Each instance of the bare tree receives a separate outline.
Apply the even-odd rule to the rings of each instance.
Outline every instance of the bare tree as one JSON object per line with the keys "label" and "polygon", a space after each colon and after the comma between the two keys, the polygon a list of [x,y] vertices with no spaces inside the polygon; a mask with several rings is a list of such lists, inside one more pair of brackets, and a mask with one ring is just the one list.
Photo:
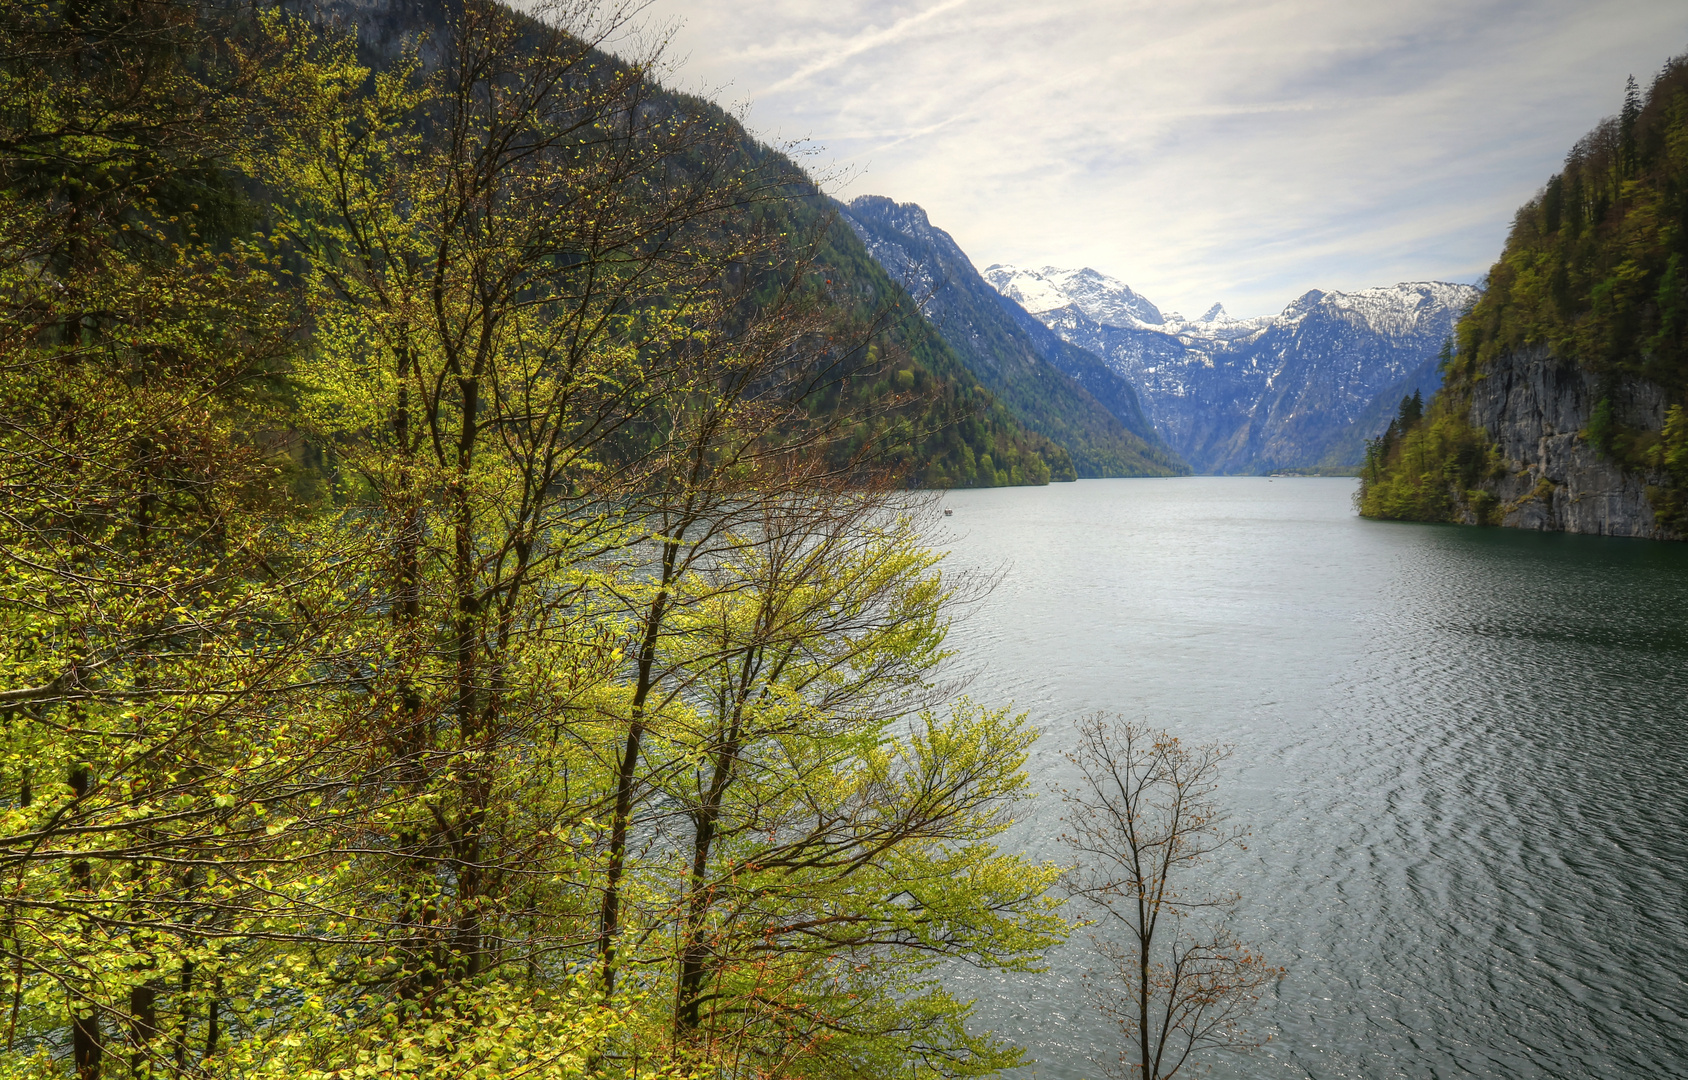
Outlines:
{"label": "bare tree", "polygon": [[1219,769],[1232,751],[1222,745],[1187,746],[1168,733],[1098,713],[1081,721],[1077,748],[1066,756],[1079,768],[1081,784],[1063,793],[1067,808],[1063,837],[1081,860],[1069,879],[1069,891],[1098,910],[1097,925],[1115,930],[1090,935],[1113,971],[1092,983],[1097,1006],[1127,1038],[1116,1059],[1099,1062],[1114,1076],[1159,1080],[1175,1076],[1203,1049],[1245,1050],[1260,1045],[1241,1026],[1262,990],[1282,975],[1234,937],[1224,924],[1241,896],[1205,890],[1194,870],[1205,858],[1229,848],[1243,849],[1244,832],[1215,801]]}

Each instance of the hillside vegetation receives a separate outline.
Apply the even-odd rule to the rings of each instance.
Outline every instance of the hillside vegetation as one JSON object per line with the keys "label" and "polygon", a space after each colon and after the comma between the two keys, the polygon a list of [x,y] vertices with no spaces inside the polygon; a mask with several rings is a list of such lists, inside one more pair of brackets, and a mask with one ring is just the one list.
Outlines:
{"label": "hillside vegetation", "polygon": [[[1668,63],[1643,97],[1632,80],[1620,114],[1603,122],[1574,146],[1561,172],[1519,210],[1481,298],[1458,325],[1455,346],[1444,358],[1445,384],[1421,418],[1403,416],[1369,450],[1360,499],[1362,514],[1398,519],[1498,521],[1503,509],[1484,488],[1508,467],[1492,447],[1492,434],[1474,426],[1469,413],[1473,390],[1503,358],[1535,351],[1575,364],[1597,388],[1582,438],[1623,471],[1646,478],[1648,499],[1661,524],[1680,530],[1688,523],[1688,299],[1688,56]],[[1615,404],[1626,385],[1657,387],[1667,401],[1662,423],[1650,427],[1627,422]]]}
{"label": "hillside vegetation", "polygon": [[7,1016],[0,1075],[21,1080],[969,1077],[1020,1064],[1021,1051],[969,1026],[970,1006],[944,989],[948,965],[1031,971],[1069,929],[1050,893],[1062,871],[997,849],[1028,789],[1022,765],[1036,733],[1018,717],[956,698],[941,670],[951,609],[989,584],[950,569],[924,544],[935,503],[911,484],[1041,482],[1066,457],[1001,411],[793,167],[707,105],[663,92],[649,56],[614,62],[592,46],[624,30],[609,4],[347,4],[300,17],[296,7],[171,0],[0,0],[0,674],[0,1000]]}
{"label": "hillside vegetation", "polygon": [[1036,337],[1013,313],[1015,309],[984,280],[948,234],[932,226],[923,208],[877,196],[860,196],[842,209],[843,216],[883,267],[917,297],[923,311],[968,368],[1023,424],[1067,449],[1079,477],[1175,475],[1189,470],[1158,437],[1142,410],[1130,383],[1113,372],[1098,358],[1069,345],[1020,312],[1038,333]]}

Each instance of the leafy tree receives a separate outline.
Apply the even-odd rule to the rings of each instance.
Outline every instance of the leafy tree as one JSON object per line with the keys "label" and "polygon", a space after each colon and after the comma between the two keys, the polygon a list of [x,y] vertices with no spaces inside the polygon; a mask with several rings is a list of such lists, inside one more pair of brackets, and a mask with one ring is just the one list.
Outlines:
{"label": "leafy tree", "polygon": [[1014,1060],[1013,1051],[965,1031],[967,1005],[945,996],[931,966],[948,957],[1024,968],[1064,929],[1043,894],[1052,872],[997,853],[988,843],[1021,790],[1026,730],[1001,714],[957,706],[930,682],[956,586],[938,576],[905,485],[924,404],[949,400],[1013,480],[1033,468],[1027,450],[902,350],[887,325],[821,286],[828,230],[789,227],[806,196],[716,112],[657,92],[652,63],[616,63],[594,48],[626,12],[580,3],[529,15],[477,2],[396,62],[371,66],[349,40],[275,11],[165,5],[6,8],[5,79],[32,104],[7,114],[0,205],[0,561],[0,632],[4,637],[0,949],[9,976],[8,1072],[44,1076],[611,1075],[718,1059],[742,1075],[836,1071],[968,1075]]}
{"label": "leafy tree", "polygon": [[[953,592],[933,573],[934,557],[919,544],[920,519],[882,498],[853,493],[774,506],[755,524],[756,539],[708,571],[710,601],[689,612],[689,632],[677,636],[688,681],[673,684],[665,752],[674,762],[659,782],[668,804],[683,811],[672,849],[687,859],[674,932],[659,939],[678,941],[675,1040],[701,1060],[742,1060],[759,1073],[834,1068],[871,1075],[899,1072],[923,1052],[940,1071],[966,1076],[1016,1062],[1018,1052],[964,1032],[961,1008],[926,974],[946,957],[1025,969],[1063,930],[1045,893],[1056,871],[995,852],[986,841],[1007,825],[1000,809],[1023,791],[1022,762],[1033,733],[1007,717],[962,704],[944,721],[925,711],[909,731],[900,718],[938,696],[926,679],[942,655],[943,611]],[[800,1048],[815,1061],[779,1064]]]}
{"label": "leafy tree", "polygon": [[1399,407],[1396,423],[1399,431],[1405,431],[1417,425],[1422,418],[1424,405],[1421,393],[1416,389],[1410,397],[1403,397]]}
{"label": "leafy tree", "polygon": [[1637,139],[1637,126],[1641,113],[1641,101],[1638,87],[1634,76],[1630,75],[1626,82],[1623,104],[1619,119],[1620,159],[1624,177],[1628,178],[1636,172],[1639,162]]}
{"label": "leafy tree", "polygon": [[7,644],[0,855],[9,877],[2,942],[11,978],[7,1047],[14,1073],[51,1068],[59,1055],[78,1077],[191,1071],[222,1047],[250,945],[276,933],[272,918],[304,871],[287,806],[321,801],[322,735],[290,723],[317,694],[349,680],[365,657],[347,629],[341,585],[368,554],[354,530],[302,560],[316,536],[291,500],[289,440],[262,420],[274,373],[291,354],[298,323],[268,250],[237,235],[243,201],[221,170],[226,148],[248,135],[262,108],[245,108],[241,55],[230,19],[186,4],[5,6],[3,79],[8,101],[0,162],[0,456],[5,494],[0,523],[0,615]]}

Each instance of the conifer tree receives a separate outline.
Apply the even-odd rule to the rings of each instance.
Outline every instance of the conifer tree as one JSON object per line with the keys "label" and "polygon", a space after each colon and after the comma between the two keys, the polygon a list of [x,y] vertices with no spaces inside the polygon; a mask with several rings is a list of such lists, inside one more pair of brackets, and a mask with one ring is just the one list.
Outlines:
{"label": "conifer tree", "polygon": [[1641,98],[1635,77],[1631,75],[1627,79],[1619,126],[1622,175],[1626,178],[1633,177],[1638,167],[1637,125],[1641,111]]}

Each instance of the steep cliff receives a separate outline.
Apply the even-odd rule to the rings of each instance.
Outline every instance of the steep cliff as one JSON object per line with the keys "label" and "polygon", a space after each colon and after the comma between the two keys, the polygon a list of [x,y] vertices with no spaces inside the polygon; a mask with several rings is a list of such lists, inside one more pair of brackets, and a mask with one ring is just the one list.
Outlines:
{"label": "steep cliff", "polygon": [[922,207],[877,196],[861,196],[840,209],[841,216],[888,274],[918,299],[922,312],[980,382],[1027,427],[1066,448],[1080,478],[1186,474],[1189,468],[1164,444],[1144,414],[1132,385],[1098,359],[1068,345],[1034,320],[1005,299],[984,281],[950,235],[932,224]]}
{"label": "steep cliff", "polygon": [[[1605,388],[1587,370],[1540,347],[1501,354],[1470,387],[1469,417],[1472,424],[1490,438],[1504,465],[1478,486],[1496,499],[1491,515],[1502,525],[1528,529],[1637,537],[1682,539],[1681,534],[1659,523],[1647,490],[1658,490],[1668,479],[1657,470],[1624,469],[1590,439],[1590,422],[1600,401],[1608,402],[1613,422],[1633,428],[1659,431],[1665,424],[1667,405],[1663,391],[1654,384],[1632,378]],[[1468,504],[1459,519],[1474,524],[1478,516]]]}
{"label": "steep cliff", "polygon": [[1362,514],[1383,518],[1457,521],[1619,536],[1688,539],[1688,225],[1688,56],[1667,63],[1644,99],[1632,80],[1620,114],[1605,121],[1575,145],[1561,170],[1519,211],[1484,293],[1458,326],[1457,352],[1444,358],[1445,383],[1423,418],[1404,408],[1382,437],[1369,444],[1359,500]]}

